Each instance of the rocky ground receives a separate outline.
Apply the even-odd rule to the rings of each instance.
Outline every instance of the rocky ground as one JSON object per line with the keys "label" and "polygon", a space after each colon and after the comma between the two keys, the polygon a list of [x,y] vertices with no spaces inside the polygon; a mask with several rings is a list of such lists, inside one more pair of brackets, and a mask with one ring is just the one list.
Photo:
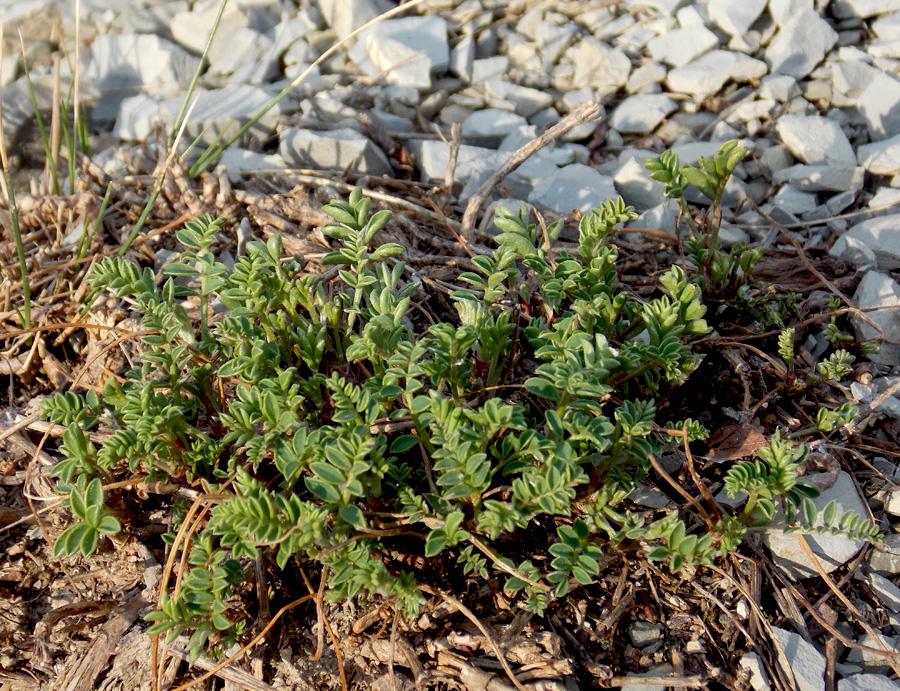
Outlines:
{"label": "rocky ground", "polygon": [[[444,209],[419,202],[413,209],[439,220],[455,215],[510,155],[587,101],[603,104],[600,120],[579,124],[514,170],[491,197],[477,231],[487,238],[495,206],[517,209],[524,202],[549,217],[582,213],[618,194],[642,214],[629,226],[677,236],[678,211],[642,164],[669,147],[686,163],[711,155],[727,140],[737,139],[751,151],[727,188],[722,236],[727,242],[754,241],[776,248],[787,236],[840,271],[856,308],[872,310],[852,319],[858,340],[883,336],[886,344],[843,394],[862,411],[855,430],[871,440],[861,457],[870,474],[839,473],[818,501],[873,515],[887,530],[884,545],[874,549],[844,538],[816,538],[814,550],[870,624],[864,633],[846,610],[808,580],[817,570],[795,541],[768,534],[767,547],[788,578],[766,589],[775,615],[764,626],[739,596],[725,614],[778,642],[772,654],[694,630],[681,649],[668,645],[682,621],[629,618],[621,668],[589,659],[573,674],[559,645],[578,632],[534,632],[519,659],[550,670],[533,688],[585,688],[592,682],[626,684],[628,689],[663,688],[673,672],[684,687],[734,688],[863,691],[897,688],[898,655],[886,657],[876,649],[900,650],[900,532],[896,435],[900,409],[900,283],[900,3],[895,0],[758,0],[562,2],[539,0],[431,0],[371,27],[323,63],[253,125],[224,155],[196,194],[176,181],[162,192],[167,206],[147,228],[163,230],[143,243],[142,259],[163,265],[173,245],[164,235],[199,208],[242,213],[244,239],[279,231],[298,236],[317,223],[316,206],[361,180],[393,202],[432,190],[453,195]],[[113,183],[119,226],[135,222],[156,164],[160,134],[154,123],[174,123],[219,9],[216,2],[146,0],[121,4],[83,0],[77,44],[74,2],[0,1],[5,29],[2,68],[3,128],[32,241],[52,219],[61,230],[40,255],[49,263],[71,257],[100,201],[77,187],[63,212],[52,206],[25,70],[26,61],[40,110],[48,116],[78,63],[80,103],[85,103],[91,137],[85,175],[101,190]],[[208,145],[221,133],[232,134],[338,41],[396,4],[382,0],[256,0],[230,3],[222,17],[182,140]],[[0,688],[29,688],[27,670],[48,681],[59,675],[65,643],[35,643],[51,627],[44,612],[33,632],[4,629],[0,652]],[[317,673],[326,687],[338,684],[335,674],[300,661],[309,654],[283,647],[262,687],[238,677],[223,688],[308,688]],[[0,560],[0,583],[12,620],[26,609],[17,588],[28,570],[29,549],[15,542]],[[510,688],[470,660],[448,654],[443,661],[444,683],[472,689]],[[381,684],[421,682],[415,664],[372,639],[365,642],[357,685],[389,658],[407,675]],[[22,491],[17,461],[33,442],[8,433],[7,469],[0,490],[10,506]],[[432,644],[449,651],[483,649],[475,633],[454,634]],[[108,598],[138,578],[148,555],[128,555],[133,570],[102,590]],[[29,592],[68,587],[63,576],[46,573],[29,581]],[[818,619],[794,603],[797,586],[817,605]],[[822,336],[812,334],[803,345],[813,359],[827,347]],[[424,256],[453,243],[416,236]],[[51,606],[92,611],[70,593]],[[703,656],[702,673],[686,675],[684,657]],[[614,618],[593,623],[595,638],[617,622]],[[102,688],[129,688],[111,672]],[[15,326],[15,312],[6,311],[5,330]],[[8,426],[23,419],[11,405]],[[14,255],[7,246],[1,256],[12,267]],[[14,30],[23,31],[24,60]]]}

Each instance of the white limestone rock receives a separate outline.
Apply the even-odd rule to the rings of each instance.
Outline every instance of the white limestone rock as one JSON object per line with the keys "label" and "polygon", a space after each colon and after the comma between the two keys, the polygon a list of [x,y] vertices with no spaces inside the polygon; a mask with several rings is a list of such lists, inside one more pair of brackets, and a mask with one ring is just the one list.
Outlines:
{"label": "white limestone rock", "polygon": [[853,17],[865,19],[871,17],[891,13],[900,10],[900,0],[836,0],[832,5],[832,10],[836,17],[843,18],[854,18]]}
{"label": "white limestone rock", "polygon": [[[799,542],[801,533],[783,533],[784,518],[782,511],[778,508],[771,527],[766,528],[763,539],[775,557],[775,561],[795,578],[805,578],[817,575],[818,572]],[[858,553],[865,543],[859,540],[851,540],[843,536],[803,534],[808,544],[825,572],[829,573],[851,559]],[[817,525],[821,525],[822,519],[821,512],[830,501],[836,501],[838,518],[846,511],[853,511],[863,517],[867,515],[866,505],[856,489],[852,479],[846,472],[841,472],[833,486],[825,490],[813,501],[820,514]]]}
{"label": "white limestone rock", "polygon": [[870,573],[865,576],[866,582],[876,597],[889,609],[894,612],[900,612],[900,588],[890,581],[877,573]]}
{"label": "white limestone rock", "polygon": [[502,55],[486,58],[474,60],[472,66],[472,78],[471,80],[473,84],[481,84],[491,80],[496,80],[504,78],[509,67],[509,57]]}
{"label": "white limestone rock", "polygon": [[728,80],[743,81],[759,78],[766,74],[768,70],[765,63],[742,54],[721,50],[715,50],[686,65],[672,70],[667,79],[668,86],[675,92],[701,96],[712,95],[719,91]]}
{"label": "white limestone rock", "polygon": [[488,106],[504,110],[510,110],[527,119],[542,110],[552,105],[554,99],[552,95],[543,90],[522,86],[503,80],[492,80],[484,84],[485,99]]}
{"label": "white limestone rock", "polygon": [[[783,651],[786,659],[790,666],[790,670],[785,670],[786,676],[793,675],[798,691],[823,691],[825,687],[825,680],[826,662],[825,658],[816,648],[797,633],[773,626],[771,630],[776,642]],[[779,666],[783,665],[780,654],[776,656]]]}
{"label": "white limestone rock", "polygon": [[889,139],[861,146],[857,149],[857,157],[859,165],[863,166],[869,173],[876,175],[894,176],[900,174],[900,134]]}
{"label": "white limestone rock", "polygon": [[863,187],[865,176],[865,169],[860,166],[854,167],[849,166],[819,165],[809,165],[799,164],[776,171],[773,175],[773,182],[777,184],[789,183],[799,190],[809,192],[832,191],[842,192],[852,190],[858,190]]}
{"label": "white limestone rock", "polygon": [[[355,45],[349,51],[350,58],[369,76],[377,76],[387,67],[394,65],[414,54],[419,53],[430,62],[431,69],[440,70],[448,68],[450,56],[446,22],[441,16],[414,16],[397,19],[385,20],[367,29],[357,37]],[[383,39],[389,39],[400,44],[405,48],[403,56],[391,56],[391,48],[379,49]],[[393,43],[389,43],[393,47],[397,46]],[[387,65],[382,68],[379,64]]]}
{"label": "white limestone rock", "polygon": [[229,147],[223,154],[219,160],[219,165],[224,165],[229,174],[236,174],[254,171],[283,169],[287,167],[284,161],[279,154],[264,154],[237,147]]}
{"label": "white limestone rock", "polygon": [[632,71],[625,85],[625,91],[631,94],[635,94],[648,87],[654,87],[665,79],[667,72],[666,68],[658,63],[651,61]]}
{"label": "white limestone rock", "polygon": [[[184,130],[187,140],[197,137],[209,145],[219,134],[224,132],[226,136],[234,134],[239,128],[257,114],[275,95],[275,91],[247,84],[234,84],[210,91],[200,92]],[[244,140],[254,137],[262,139],[270,136],[283,112],[284,101],[274,106],[253,125],[244,136]],[[159,108],[160,117],[167,126],[171,127],[183,104],[183,98],[179,96],[161,102]]]}
{"label": "white limestone rock", "polygon": [[[895,342],[900,341],[900,285],[887,275],[870,269],[864,276],[858,287],[854,299],[858,309],[883,308],[866,313],[867,318],[880,327],[886,340]],[[868,355],[869,359],[876,364],[895,365],[900,361],[900,346],[883,343],[880,352]],[[880,338],[881,334],[861,318],[853,315],[852,320],[858,340],[866,340]]]}
{"label": "white limestone rock", "polygon": [[900,221],[900,214],[892,214],[868,219],[856,224],[837,240],[831,251],[838,255],[843,251],[843,244],[849,238],[854,238],[871,248],[875,255],[878,268],[884,270],[894,270],[900,268]]}
{"label": "white limestone rock", "polygon": [[798,78],[806,77],[825,56],[837,42],[838,36],[834,30],[815,10],[806,9],[796,14],[782,27],[769,44],[765,55],[772,72],[789,75]]}
{"label": "white limestone rock", "polygon": [[900,39],[900,12],[893,12],[895,13],[884,15],[871,23],[871,29],[878,38],[884,40],[895,40]]}
{"label": "white limestone rock", "polygon": [[650,173],[639,160],[632,158],[627,161],[618,169],[613,177],[616,190],[628,204],[634,206],[637,211],[642,212],[663,203],[664,197],[663,191],[664,185],[650,177]]}
{"label": "white limestone rock", "polygon": [[322,132],[318,132],[296,128],[287,128],[281,132],[279,150],[282,159],[292,166],[342,171],[348,168],[359,173],[378,176],[392,173],[391,167],[384,153],[369,139],[354,129],[344,128]]}
{"label": "white limestone rock", "polygon": [[460,40],[450,53],[450,60],[449,65],[451,70],[464,80],[471,83],[473,76],[473,64],[475,57],[475,40],[473,34],[466,34]]}
{"label": "white limestone rock", "polygon": [[750,674],[750,683],[753,691],[771,691],[768,675],[758,655],[752,652],[748,652],[743,655],[739,662],[739,666]]}
{"label": "white limestone rock", "polygon": [[121,102],[113,133],[118,138],[127,141],[141,141],[151,133],[154,122],[160,119],[160,105],[158,101],[144,94],[139,94],[126,98]]}
{"label": "white limestone rock", "polygon": [[[880,672],[887,673],[890,669],[890,664],[885,656],[857,648],[852,648],[847,657],[847,662],[861,665],[866,672]],[[873,636],[867,633],[860,638],[858,644],[864,646],[896,653],[900,652],[900,639],[879,634]]]}
{"label": "white limestone rock", "polygon": [[392,8],[391,4],[385,0],[319,0],[318,6],[326,22],[337,34],[339,39],[343,40],[354,31]]}
{"label": "white limestone rock", "polygon": [[477,138],[481,144],[492,146],[498,145],[502,139],[519,128],[528,124],[525,118],[515,113],[491,108],[487,108],[473,113],[462,123],[461,133],[464,138]]}
{"label": "white limestone rock", "polygon": [[677,104],[665,95],[649,94],[639,94],[628,98],[618,105],[611,115],[609,122],[610,126],[621,133],[648,133],[653,131],[666,116],[677,109]]}
{"label": "white limestone rock", "polygon": [[155,85],[171,85],[184,87],[188,84],[199,63],[199,58],[192,55],[176,44],[153,35],[133,34],[102,34],[95,37],[91,49],[91,59],[84,76],[102,90],[116,90]]}
{"label": "white limestone rock", "polygon": [[647,43],[647,48],[653,59],[670,65],[674,67],[680,67],[689,63],[718,45],[719,41],[715,34],[701,24],[698,24],[665,32]]}
{"label": "white limestone rock", "polygon": [[900,574],[900,534],[889,533],[884,536],[882,543],[873,545],[866,555],[866,559],[869,569],[892,576]]}
{"label": "white limestone rock", "polygon": [[857,105],[866,122],[872,139],[881,140],[900,134],[900,80],[882,71],[871,81],[869,85],[860,95],[857,101]]}
{"label": "white limestone rock", "polygon": [[613,199],[618,196],[612,177],[602,175],[594,168],[580,164],[571,164],[539,182],[527,200],[541,209],[551,211],[559,215],[567,214],[575,208],[584,213],[608,199]]}
{"label": "white limestone rock", "polygon": [[783,142],[795,157],[810,165],[827,164],[842,166],[854,166],[857,160],[849,141],[840,126],[835,120],[819,116],[810,116],[787,114],[778,119],[776,129]]}
{"label": "white limestone rock", "polygon": [[837,686],[837,691],[900,691],[900,685],[883,675],[873,674],[856,674],[839,680]]}
{"label": "white limestone rock", "polygon": [[816,195],[806,192],[802,192],[790,185],[783,185],[775,195],[771,199],[771,204],[790,214],[801,214],[809,212],[817,208]]}
{"label": "white limestone rock", "polygon": [[835,90],[854,100],[858,98],[880,73],[878,69],[861,60],[845,60],[832,63],[832,80]]}
{"label": "white limestone rock", "polygon": [[591,87],[601,89],[619,88],[627,82],[631,69],[631,61],[626,53],[620,48],[613,48],[592,37],[586,37],[573,46],[567,53],[572,59],[575,66],[575,70],[572,82],[574,88]]}
{"label": "white limestone rock", "polygon": [[806,10],[814,9],[814,0],[769,0],[768,7],[768,11],[775,23],[779,27],[784,27],[797,14]]}
{"label": "white limestone rock", "polygon": [[636,219],[625,224],[627,227],[644,228],[661,231],[675,237],[677,234],[677,227],[679,215],[679,211],[677,204],[674,200],[667,200],[645,211]]}
{"label": "white limestone rock", "polygon": [[731,36],[739,36],[747,33],[762,13],[766,6],[767,0],[710,0],[708,7],[710,19]]}

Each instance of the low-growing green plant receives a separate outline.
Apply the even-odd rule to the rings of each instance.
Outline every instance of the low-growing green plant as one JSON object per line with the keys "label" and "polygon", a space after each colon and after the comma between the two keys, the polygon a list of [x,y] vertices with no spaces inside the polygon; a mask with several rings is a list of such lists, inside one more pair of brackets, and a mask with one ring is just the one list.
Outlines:
{"label": "low-growing green plant", "polygon": [[[681,165],[678,155],[669,149],[656,158],[647,158],[645,164],[653,179],[664,183],[664,195],[677,201],[691,231],[684,243],[687,256],[699,271],[698,283],[706,296],[734,299],[745,285],[751,273],[764,254],[764,248],[748,248],[745,243],[737,243],[727,252],[721,249],[719,239],[723,211],[722,202],[728,181],[736,168],[747,154],[747,148],[729,140],[712,158],[700,156],[697,168],[688,164]],[[710,207],[701,215],[699,224],[694,218],[692,211],[683,197],[688,186],[692,186],[710,201]]]}
{"label": "low-growing green plant", "polygon": [[[370,200],[357,188],[346,201],[334,201],[323,209],[334,221],[322,229],[338,245],[323,262],[340,267],[332,285],[306,270],[303,259],[284,257],[280,237],[252,243],[231,270],[215,260],[211,249],[223,219],[201,218],[177,234],[186,249],[161,287],[152,271],[111,256],[98,263],[88,281],[117,294],[142,314],[146,352],[123,380],[110,379],[101,395],[58,394],[44,405],[49,419],[67,426],[60,449],[65,459],[54,470],[74,506],[90,493],[90,508],[78,515],[98,534],[116,529],[95,501],[100,481],[139,471],[174,483],[202,478],[218,497],[188,556],[190,571],[152,619],[151,633],[192,631],[191,654],[196,658],[208,641],[230,640],[241,633],[236,597],[249,561],[268,549],[281,569],[297,558],[328,566],[329,599],[379,595],[410,616],[425,601],[417,584],[422,577],[504,577],[506,590],[523,593],[522,606],[536,612],[597,577],[607,555],[637,551],[678,571],[686,564],[704,564],[737,548],[747,527],[770,515],[775,502],[804,509],[796,461],[801,448],[777,435],[759,463],[731,471],[729,488],[753,496],[751,507],[734,516],[670,512],[659,518],[628,510],[625,501],[639,480],[650,476],[654,459],[686,434],[689,442],[708,434],[694,419],[657,423],[657,401],[685,381],[703,361],[690,342],[709,331],[699,289],[677,265],[662,275],[657,296],[640,300],[618,285],[617,250],[608,243],[616,225],[636,216],[621,200],[606,202],[581,219],[578,255],[554,249],[561,222],[539,231],[524,213],[498,212],[498,247],[492,256],[478,256],[460,279],[473,289],[453,293],[453,317],[417,330],[411,305],[421,288],[399,258],[404,249],[398,244],[373,244],[391,213],[371,213]],[[389,555],[411,552],[430,557],[431,573],[416,573]],[[67,537],[57,554],[90,553],[94,542]],[[98,449],[86,433],[100,424],[111,433]],[[522,551],[520,536],[526,531],[547,536]],[[228,309],[215,324],[206,317],[214,301]],[[195,330],[188,310],[200,307],[200,330]],[[187,288],[175,284],[171,275],[191,279]]]}

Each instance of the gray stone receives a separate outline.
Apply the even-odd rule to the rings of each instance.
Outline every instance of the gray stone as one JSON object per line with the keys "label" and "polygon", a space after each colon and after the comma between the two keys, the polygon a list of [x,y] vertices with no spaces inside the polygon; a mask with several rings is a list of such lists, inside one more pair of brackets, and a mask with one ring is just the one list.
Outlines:
{"label": "gray stone", "polygon": [[[866,672],[888,672],[891,668],[885,655],[880,655],[853,647],[847,657],[847,662],[860,664]],[[860,645],[895,653],[900,652],[900,639],[877,634],[874,636],[866,634],[857,641]]]}
{"label": "gray stone", "polygon": [[613,199],[618,196],[612,178],[600,174],[596,169],[580,164],[572,164],[559,170],[554,174],[539,182],[527,200],[540,208],[552,211],[559,215],[567,214],[575,208],[584,213],[608,199]]}
{"label": "gray stone", "polygon": [[474,60],[472,67],[472,84],[481,84],[490,80],[495,80],[504,78],[509,67],[509,58],[506,56],[497,56],[488,58]]}
{"label": "gray stone", "polygon": [[858,98],[857,105],[866,122],[872,139],[878,140],[885,139],[900,134],[900,80],[883,72],[876,76]]}
{"label": "gray stone", "polygon": [[504,137],[520,127],[527,125],[527,120],[523,117],[512,112],[488,108],[473,113],[463,122],[461,133],[464,138],[477,138],[479,143],[489,146],[497,146]]}
{"label": "gray stone", "polygon": [[768,675],[758,655],[752,652],[748,652],[743,655],[739,662],[739,666],[750,674],[750,684],[754,691],[771,691]]}
{"label": "gray stone", "polygon": [[144,94],[139,94],[126,98],[121,102],[113,133],[118,138],[127,141],[140,141],[149,135],[155,122],[160,119],[160,110],[158,101]]}
{"label": "gray stone", "polygon": [[708,7],[710,19],[730,35],[736,36],[745,34],[761,15],[767,4],[767,0],[710,0]]}
{"label": "gray stone", "polygon": [[900,588],[886,578],[876,573],[870,573],[866,575],[866,580],[874,595],[889,609],[894,612],[900,612]]}
{"label": "gray stone", "polygon": [[837,0],[832,3],[832,8],[836,17],[843,18],[860,18],[864,19],[885,14],[894,12],[900,10],[900,0]]}
{"label": "gray stone", "polygon": [[[866,313],[867,319],[879,327],[887,341],[900,342],[900,289],[900,285],[887,275],[870,269],[863,277],[857,289],[854,299],[859,309],[879,309]],[[887,343],[882,343],[880,352],[867,356],[872,362],[894,366],[900,359],[900,346]],[[882,334],[859,317],[854,315],[851,319],[858,339],[862,341],[880,338]]]}
{"label": "gray stone", "polygon": [[665,95],[639,94],[628,98],[618,105],[611,115],[609,122],[610,126],[622,133],[651,133],[667,115],[677,109],[677,104]]}
{"label": "gray stone", "polygon": [[653,624],[643,621],[635,621],[629,628],[628,632],[630,640],[635,647],[640,649],[646,648],[656,642],[662,637],[664,627],[660,624]]}
{"label": "gray stone", "polygon": [[287,128],[281,132],[279,150],[282,159],[292,165],[303,167],[342,171],[348,168],[359,173],[379,176],[392,173],[391,167],[384,153],[362,134],[352,128],[342,128],[325,132],[317,132],[296,128]]}
{"label": "gray stone", "polygon": [[628,93],[634,94],[647,87],[654,86],[664,80],[666,76],[666,68],[658,63],[654,62],[648,62],[633,71],[625,85],[625,88]]}
{"label": "gray stone", "polygon": [[863,166],[867,171],[875,175],[894,176],[900,174],[900,134],[889,139],[861,146],[857,149],[857,157],[859,165]]}
{"label": "gray stone", "polygon": [[[806,534],[797,532],[787,534],[783,532],[784,518],[779,508],[771,527],[765,528],[764,541],[776,557],[777,563],[796,578],[804,578],[818,575],[818,572],[799,542],[801,534],[805,535],[806,541],[824,571],[829,573],[854,557],[864,545],[862,541],[849,539],[842,536]],[[817,525],[821,525],[821,512],[830,501],[836,501],[838,519],[847,511],[853,511],[864,517],[867,513],[866,505],[860,496],[850,476],[845,472],[841,472],[833,486],[825,490],[813,501],[820,513]]]}
{"label": "gray stone", "polygon": [[387,84],[404,87],[410,87],[423,91],[431,89],[431,72],[433,65],[427,53],[409,46],[390,36],[368,37],[366,42],[368,59]]}
{"label": "gray stone", "polygon": [[832,65],[832,80],[835,89],[853,99],[857,99],[879,74],[879,70],[860,60],[838,61]]}
{"label": "gray stone", "polygon": [[[485,98],[488,105],[503,110],[511,110],[525,118],[529,118],[538,112],[552,105],[554,99],[551,94],[541,90],[518,85],[505,80],[495,80],[484,83]],[[512,107],[503,107],[507,105]]]}
{"label": "gray stone", "polygon": [[647,44],[647,48],[650,54],[654,59],[676,67],[680,67],[689,63],[718,45],[719,41],[715,34],[702,25],[692,25],[687,27],[672,30],[664,33],[651,40]]}
{"label": "gray stone", "polygon": [[451,52],[449,65],[453,72],[466,81],[471,83],[473,78],[473,65],[475,57],[475,40],[471,33],[463,36]]}
{"label": "gray stone", "polygon": [[591,37],[583,39],[571,48],[567,53],[575,64],[575,70],[572,82],[574,88],[591,87],[601,89],[619,88],[627,82],[631,68],[631,61],[623,50],[611,47]]}
{"label": "gray stone", "polygon": [[759,156],[759,160],[762,167],[771,174],[787,168],[791,166],[793,162],[793,158],[783,145],[777,145],[765,149]]}
{"label": "gray stone", "polygon": [[279,154],[264,154],[236,147],[229,147],[223,154],[219,160],[219,165],[224,165],[228,173],[232,174],[263,170],[274,170],[286,168],[286,164]]}
{"label": "gray stone", "polygon": [[199,63],[199,58],[189,54],[178,45],[153,35],[124,34],[110,35],[101,34],[95,37],[91,50],[91,60],[83,76],[101,91],[102,95],[94,110],[94,118],[114,120],[121,100],[130,95],[127,90],[150,86],[168,87],[172,94],[181,93],[188,84]]}
{"label": "gray stone", "polygon": [[894,13],[883,16],[871,23],[870,27],[873,32],[879,39],[888,40],[895,40],[900,39],[900,12],[894,12]]}
{"label": "gray stone", "polygon": [[339,39],[343,40],[353,32],[378,16],[391,9],[391,5],[385,0],[319,0],[318,6],[326,22],[337,34]]}
{"label": "gray stone", "polygon": [[660,204],[664,197],[663,191],[664,185],[650,177],[650,173],[642,163],[634,159],[630,159],[621,166],[613,177],[616,189],[628,204],[634,206],[639,212],[644,211]]}
{"label": "gray stone", "polygon": [[[232,135],[244,124],[257,114],[273,97],[274,93],[261,87],[247,84],[237,84],[199,93],[189,117],[184,131],[189,140],[199,136],[204,143],[211,143],[219,134],[224,132],[226,136]],[[258,120],[244,136],[244,140],[255,136],[261,139],[270,136],[282,112],[282,104],[277,104]],[[182,106],[183,98],[177,97],[160,103],[159,110],[161,119],[167,126],[171,126]]]}
{"label": "gray stone", "polygon": [[868,674],[857,674],[845,678],[838,681],[837,691],[900,691],[900,685],[894,682],[884,675]]}
{"label": "gray stone", "polygon": [[842,192],[850,190],[858,190],[863,187],[865,175],[865,169],[861,167],[837,166],[816,166],[800,164],[779,170],[773,174],[773,182],[777,184],[788,182],[801,191],[813,192],[824,191],[833,191]]}
{"label": "gray stone", "polygon": [[[900,222],[900,214],[892,214],[865,220],[855,225],[835,242],[836,247],[848,237],[857,239],[872,249],[876,257],[878,268],[884,270],[892,270],[900,268],[900,234],[898,230]],[[836,252],[840,252],[843,248],[839,248]]]}
{"label": "gray stone", "polygon": [[[785,657],[790,665],[790,670],[795,680],[798,691],[823,691],[825,684],[824,678],[826,667],[825,657],[811,644],[805,640],[797,633],[773,626],[771,630],[774,638],[779,646],[783,650]],[[781,655],[775,655],[779,666],[783,665]],[[789,675],[786,669],[784,674]]]}
{"label": "gray stone", "polygon": [[795,214],[802,214],[811,211],[817,207],[816,195],[806,192],[802,192],[789,185],[784,185],[779,190],[771,199],[771,203],[777,207],[788,213]]}
{"label": "gray stone", "polygon": [[838,123],[831,119],[818,116],[808,116],[788,114],[778,119],[776,130],[784,143],[795,157],[810,165],[827,164],[842,166],[854,166],[857,160],[849,141]]}
{"label": "gray stone", "polygon": [[667,82],[672,91],[701,96],[712,95],[719,91],[728,80],[743,81],[759,78],[766,74],[767,68],[765,63],[747,56],[722,50],[715,50],[687,65],[673,70],[668,74]]}
{"label": "gray stone", "polygon": [[882,543],[873,545],[865,556],[870,570],[893,575],[900,574],[900,534],[889,533],[883,537]]}
{"label": "gray stone", "polygon": [[[397,19],[385,20],[367,29],[357,37],[355,45],[348,51],[351,58],[368,76],[376,76],[391,67],[420,53],[422,57],[413,59],[430,62],[430,69],[441,70],[448,67],[450,58],[446,22],[441,16],[413,16]],[[395,49],[403,54],[392,55]],[[400,66],[395,69],[403,70],[405,66]],[[420,64],[416,70],[423,69]],[[397,44],[401,44],[403,49],[399,48]]]}
{"label": "gray stone", "polygon": [[798,13],[806,10],[810,10],[814,8],[814,0],[769,0],[768,7],[769,13],[778,27],[783,27]]}
{"label": "gray stone", "polygon": [[829,255],[852,264],[860,267],[865,266],[870,268],[876,266],[876,258],[872,249],[860,239],[853,237],[847,237],[846,235],[839,238],[829,250]]}
{"label": "gray stone", "polygon": [[771,67],[771,71],[800,78],[807,76],[824,57],[837,41],[838,35],[831,27],[815,10],[805,9],[794,15],[773,38],[766,51],[766,59]]}
{"label": "gray stone", "polygon": [[644,212],[635,220],[626,223],[626,227],[640,228],[644,228],[661,231],[675,237],[677,234],[677,228],[679,213],[675,200],[666,200],[666,201],[651,208]]}
{"label": "gray stone", "polygon": [[[169,25],[172,36],[181,45],[198,54],[202,53],[215,24],[219,9],[218,5],[209,3],[198,3],[192,10],[175,13]],[[228,6],[222,15],[208,55],[211,63],[227,52],[230,38],[237,30],[250,26],[250,17],[237,6]]]}

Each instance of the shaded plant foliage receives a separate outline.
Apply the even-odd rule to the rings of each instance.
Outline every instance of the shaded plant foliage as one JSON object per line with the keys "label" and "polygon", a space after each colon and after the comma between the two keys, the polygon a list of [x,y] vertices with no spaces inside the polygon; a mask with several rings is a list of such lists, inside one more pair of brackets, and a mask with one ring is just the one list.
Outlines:
{"label": "shaded plant foliage", "polygon": [[[571,589],[595,580],[606,555],[636,550],[679,571],[685,564],[703,564],[737,547],[747,527],[771,517],[776,500],[795,506],[791,517],[812,519],[804,499],[815,491],[796,478],[802,447],[779,437],[755,464],[742,465],[729,475],[727,487],[754,497],[746,511],[711,524],[695,515],[672,513],[650,523],[622,506],[637,480],[649,475],[653,459],[679,441],[656,423],[655,395],[685,381],[702,361],[690,341],[708,331],[700,288],[677,266],[664,273],[657,298],[641,302],[619,286],[611,237],[616,225],[636,216],[620,199],[606,202],[581,219],[578,255],[553,250],[563,224],[553,222],[543,233],[525,215],[499,211],[497,251],[474,259],[476,270],[459,275],[473,289],[452,294],[457,317],[417,333],[408,315],[419,285],[407,279],[400,244],[375,244],[378,232],[391,220],[389,211],[372,212],[360,189],[323,209],[334,221],[322,229],[338,246],[323,262],[339,267],[336,282],[327,288],[297,257],[285,257],[278,235],[264,244],[251,242],[232,270],[215,260],[210,250],[223,221],[205,216],[177,234],[186,251],[167,273],[193,279],[188,288],[168,279],[160,288],[153,273],[119,258],[103,259],[88,280],[131,301],[142,314],[149,349],[122,382],[111,378],[101,395],[59,394],[44,405],[47,417],[67,426],[55,472],[80,522],[56,545],[56,554],[92,553],[99,535],[116,533],[121,526],[103,506],[101,483],[138,471],[174,483],[201,479],[223,495],[187,555],[190,568],[178,591],[150,616],[152,634],[192,631],[191,652],[195,658],[208,642],[230,641],[243,632],[235,599],[253,558],[268,549],[282,569],[293,559],[311,559],[329,567],[329,599],[380,595],[411,616],[424,601],[413,571],[384,557],[388,549],[413,551],[520,593],[522,606],[539,614]],[[554,525],[543,554],[522,555],[509,537],[538,525]],[[194,328],[181,301],[189,296],[206,310],[216,300],[229,310],[221,320]],[[696,421],[668,425],[697,440],[707,433]],[[112,434],[98,448],[88,431],[100,425]]]}

